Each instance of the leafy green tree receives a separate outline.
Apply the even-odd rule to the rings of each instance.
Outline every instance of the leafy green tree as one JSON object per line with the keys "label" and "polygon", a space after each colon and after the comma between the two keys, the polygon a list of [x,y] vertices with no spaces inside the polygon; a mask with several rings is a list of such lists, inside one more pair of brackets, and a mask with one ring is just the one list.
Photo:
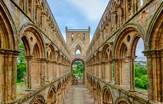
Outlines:
{"label": "leafy green tree", "polygon": [[141,65],[143,64],[136,63],[135,66],[135,86],[138,87],[136,88],[147,89],[148,85],[148,81],[147,72],[147,68],[146,67],[148,66],[144,65]]}
{"label": "leafy green tree", "polygon": [[22,41],[21,41],[19,45],[19,52],[20,52],[18,57],[17,60],[17,80],[18,84],[19,82],[23,82],[25,77],[26,70],[26,66],[25,53],[25,47]]}
{"label": "leafy green tree", "polygon": [[77,78],[82,79],[83,77],[84,70],[84,66],[82,62],[81,61],[78,61],[74,62],[73,66],[74,65],[73,69],[73,73]]}

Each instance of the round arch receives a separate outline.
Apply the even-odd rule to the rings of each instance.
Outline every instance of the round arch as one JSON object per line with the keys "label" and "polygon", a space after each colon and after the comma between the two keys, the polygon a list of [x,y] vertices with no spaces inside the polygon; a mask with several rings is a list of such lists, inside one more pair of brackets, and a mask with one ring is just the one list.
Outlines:
{"label": "round arch", "polygon": [[118,98],[117,99],[115,103],[116,104],[131,104],[131,102],[129,101],[130,100],[125,97],[120,97]]}
{"label": "round arch", "polygon": [[[74,73],[72,71],[73,70],[73,66],[74,62],[79,61],[83,64],[83,81],[81,82],[85,83],[85,64],[84,60],[83,60],[79,58],[76,58],[72,60],[71,64],[71,73]],[[73,75],[74,74],[72,74],[72,75]]]}

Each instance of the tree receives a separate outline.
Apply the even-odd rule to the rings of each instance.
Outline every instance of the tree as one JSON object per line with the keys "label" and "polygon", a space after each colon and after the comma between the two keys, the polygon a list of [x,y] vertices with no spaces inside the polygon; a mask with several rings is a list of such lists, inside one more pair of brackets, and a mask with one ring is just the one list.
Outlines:
{"label": "tree", "polygon": [[137,88],[146,89],[147,89],[148,85],[147,72],[147,70],[146,65],[142,65],[138,63],[136,63],[135,66],[135,85]]}
{"label": "tree", "polygon": [[83,63],[80,61],[75,61],[74,64],[73,70],[73,74],[80,79],[84,78],[83,77],[83,75],[84,69],[83,71],[84,68]]}
{"label": "tree", "polygon": [[17,82],[23,82],[24,80],[25,75],[26,71],[26,66],[25,53],[25,47],[22,41],[21,41],[19,45],[19,52],[20,52],[18,57],[17,60]]}

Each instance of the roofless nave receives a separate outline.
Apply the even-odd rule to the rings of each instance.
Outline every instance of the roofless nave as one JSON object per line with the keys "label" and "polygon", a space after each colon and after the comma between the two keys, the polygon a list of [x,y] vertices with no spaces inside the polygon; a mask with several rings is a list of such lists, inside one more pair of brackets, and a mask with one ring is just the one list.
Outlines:
{"label": "roofless nave", "polygon": [[[99,104],[159,104],[163,103],[163,56],[163,9],[163,0],[110,0],[108,5],[99,24],[92,40],[89,46],[89,29],[84,30],[73,30],[67,28],[67,37],[70,41],[65,42],[54,18],[52,15],[46,0],[0,0],[0,104],[54,104],[71,103],[88,104],[92,103]],[[73,62],[79,60],[85,65],[83,69],[84,71],[83,77],[84,85],[72,85],[73,78],[72,75],[72,66]],[[143,52],[147,62],[145,63],[140,63],[135,60],[137,55],[135,55],[138,42],[141,39],[144,43],[144,50]],[[25,84],[24,87],[20,86],[17,79],[20,77]],[[22,77],[20,71],[21,67],[25,68],[23,79]],[[24,61],[18,58],[23,56],[25,61]],[[19,50],[24,48],[24,54]],[[144,83],[137,83],[143,79]],[[144,87],[138,88],[139,84]],[[89,91],[84,87],[85,85],[89,90]],[[143,70],[143,72],[136,73]],[[139,69],[140,66],[142,70]]]}

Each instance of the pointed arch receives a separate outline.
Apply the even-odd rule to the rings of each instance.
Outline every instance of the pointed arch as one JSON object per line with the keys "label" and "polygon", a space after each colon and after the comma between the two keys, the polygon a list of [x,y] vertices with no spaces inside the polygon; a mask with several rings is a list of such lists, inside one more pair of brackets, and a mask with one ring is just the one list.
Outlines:
{"label": "pointed arch", "polygon": [[147,47],[145,53],[145,54],[147,57],[148,62],[149,78],[150,82],[149,83],[149,98],[152,100],[160,102],[163,102],[162,91],[163,93],[163,81],[162,83],[163,77],[162,78],[163,74],[162,72],[163,68],[163,60],[162,56],[163,48],[163,15],[163,3],[161,3],[160,7],[158,9],[152,19],[147,31],[146,39]]}
{"label": "pointed arch", "polygon": [[57,100],[56,96],[57,97],[56,87],[55,86],[51,86],[48,92],[47,100],[47,104],[56,104]]}
{"label": "pointed arch", "polygon": [[82,53],[81,47],[78,43],[75,48],[75,55],[81,55]]}
{"label": "pointed arch", "polygon": [[[0,65],[0,74],[1,72],[0,79],[0,101],[5,103],[10,100],[14,99],[16,94],[16,81],[15,83],[16,77],[15,79],[16,73],[16,57],[18,54],[18,50],[17,52],[18,46],[18,45],[16,41],[17,38],[16,37],[17,30],[13,21],[13,19],[10,13],[7,8],[7,7],[4,3],[4,1],[0,0],[0,56],[1,60]],[[10,62],[10,64],[7,63]],[[8,89],[3,89],[6,88]],[[7,77],[7,81],[6,79]],[[8,96],[9,95],[11,96]]]}
{"label": "pointed arch", "polygon": [[102,90],[103,94],[102,97],[103,95],[103,104],[113,104],[113,99],[111,91],[109,87],[110,86],[105,85],[103,88],[103,92]]}
{"label": "pointed arch", "polygon": [[18,47],[15,40],[16,40],[16,39],[15,35],[17,31],[16,32],[16,28],[9,12],[6,8],[5,4],[1,1],[0,2],[0,25],[1,23],[0,28],[0,33],[1,31],[0,36],[0,48],[5,49],[10,49],[14,50],[18,48]]}
{"label": "pointed arch", "polygon": [[[34,50],[33,51],[34,47],[35,46],[37,46],[39,51],[39,57],[41,58],[45,58],[46,54],[45,56],[45,47],[44,40],[41,33],[39,33],[36,27],[32,24],[26,23],[28,24],[24,24],[21,28],[19,34],[20,32],[20,39],[24,39],[23,38],[26,40],[22,42],[24,43],[26,47],[29,47],[26,49],[30,49],[27,51],[29,51],[29,55],[32,55]],[[34,44],[38,44],[36,45]]]}
{"label": "pointed arch", "polygon": [[29,104],[46,104],[45,101],[44,97],[41,95],[36,95],[31,101]]}
{"label": "pointed arch", "polygon": [[[135,52],[138,41],[141,37],[144,40],[143,34],[145,33],[135,25],[130,25],[132,27],[128,27],[129,25],[125,25],[128,26],[124,28],[122,32],[120,32],[116,38],[116,39],[113,46],[113,51],[115,62],[115,81],[116,83],[124,86],[125,87],[131,89],[129,90],[134,90],[135,85],[134,80],[134,60],[136,56],[135,57]],[[129,61],[132,60],[132,62]]]}

